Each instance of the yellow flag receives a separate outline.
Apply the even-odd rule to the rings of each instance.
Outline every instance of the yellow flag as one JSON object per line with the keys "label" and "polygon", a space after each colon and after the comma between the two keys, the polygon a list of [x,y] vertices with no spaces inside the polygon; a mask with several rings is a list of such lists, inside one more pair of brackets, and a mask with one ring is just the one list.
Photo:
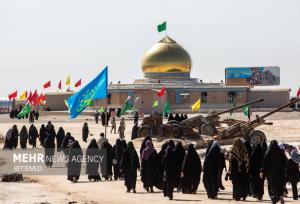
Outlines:
{"label": "yellow flag", "polygon": [[70,82],[71,84],[70,80],[70,76],[68,76],[66,80],[66,85],[69,86],[70,86]]}
{"label": "yellow flag", "polygon": [[192,107],[192,111],[195,111],[200,109],[201,102],[199,98],[191,107]]}
{"label": "yellow flag", "polygon": [[21,95],[20,96],[20,101],[28,99],[27,98],[27,91],[23,91]]}

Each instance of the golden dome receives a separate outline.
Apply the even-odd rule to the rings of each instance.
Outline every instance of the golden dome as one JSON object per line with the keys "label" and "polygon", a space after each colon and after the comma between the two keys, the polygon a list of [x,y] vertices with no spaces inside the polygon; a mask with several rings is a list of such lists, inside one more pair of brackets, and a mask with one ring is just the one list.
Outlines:
{"label": "golden dome", "polygon": [[178,44],[172,39],[170,37],[166,36],[157,43],[148,51],[144,54],[142,62],[142,69],[144,73],[166,73],[170,72],[175,73],[189,73],[192,65],[190,56],[186,50]]}

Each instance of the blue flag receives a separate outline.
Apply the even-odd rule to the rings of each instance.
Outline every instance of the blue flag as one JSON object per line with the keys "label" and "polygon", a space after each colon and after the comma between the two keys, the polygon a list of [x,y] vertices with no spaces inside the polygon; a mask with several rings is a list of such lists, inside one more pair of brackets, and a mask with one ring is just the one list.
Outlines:
{"label": "blue flag", "polygon": [[93,100],[98,99],[106,98],[107,96],[107,67],[105,67],[103,71],[94,79],[85,86],[79,91],[73,95],[69,97],[66,101],[66,105],[67,105],[69,109],[70,117],[72,119],[76,117],[87,107],[91,104]]}

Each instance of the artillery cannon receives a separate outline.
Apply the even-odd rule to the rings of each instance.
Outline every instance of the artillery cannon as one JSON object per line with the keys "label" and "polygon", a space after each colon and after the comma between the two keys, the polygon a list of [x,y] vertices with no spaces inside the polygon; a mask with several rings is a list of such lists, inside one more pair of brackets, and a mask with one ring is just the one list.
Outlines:
{"label": "artillery cannon", "polygon": [[215,136],[212,138],[215,140],[222,140],[234,138],[239,137],[245,138],[245,139],[250,141],[253,144],[257,144],[262,142],[266,137],[265,133],[263,131],[259,130],[255,130],[255,128],[261,125],[271,125],[274,123],[270,122],[266,122],[265,119],[266,118],[285,108],[289,107],[293,104],[299,101],[300,99],[296,99],[271,111],[271,112],[265,114],[261,116],[256,115],[256,119],[253,120],[245,123],[238,123],[231,126],[221,131]]}
{"label": "artillery cannon", "polygon": [[[232,112],[235,110],[260,102],[265,101],[263,100],[265,99],[261,98],[254,101],[237,106],[223,111],[217,112],[212,112],[205,116],[200,115],[183,121],[179,122],[182,126],[193,128],[197,128],[198,129],[200,134],[211,136],[215,135],[218,131],[218,127],[219,127],[223,124],[231,125],[232,124],[242,123],[244,121],[240,121],[231,119],[220,121],[220,115],[227,113]],[[174,124],[178,123],[178,122],[171,121],[168,123]]]}
{"label": "artillery cannon", "polygon": [[186,137],[192,139],[198,139],[200,136],[200,134],[211,136],[215,135],[218,131],[218,128],[223,124],[231,125],[232,124],[241,123],[244,121],[233,120],[233,119],[221,121],[219,116],[221,115],[255,103],[262,102],[263,100],[262,98],[257,100],[244,104],[237,106],[227,110],[214,113],[210,113],[209,115],[205,116],[200,115],[180,122],[176,121],[170,121],[166,124],[163,124],[163,117],[158,115],[154,115],[144,118],[142,123],[139,128],[138,133],[138,137],[144,137],[148,135],[155,137],[160,137],[175,138]]}

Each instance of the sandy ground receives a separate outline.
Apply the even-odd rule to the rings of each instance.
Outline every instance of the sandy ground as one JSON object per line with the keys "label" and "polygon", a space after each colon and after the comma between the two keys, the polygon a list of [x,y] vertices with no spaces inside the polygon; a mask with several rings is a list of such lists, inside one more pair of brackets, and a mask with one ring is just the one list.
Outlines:
{"label": "sandy ground", "polygon": [[[89,182],[86,175],[82,175],[78,183],[74,184],[66,180],[66,176],[30,176],[30,178],[36,181],[35,183],[0,183],[0,203],[93,203],[109,203],[109,204],[129,202],[130,203],[168,203],[173,202],[163,197],[161,191],[157,190],[152,194],[148,193],[142,188],[142,184],[139,176],[137,183],[137,194],[126,193],[123,181],[113,181]],[[80,116],[74,120],[69,120],[67,116],[59,115],[42,116],[35,124],[39,130],[41,124],[51,120],[57,130],[59,126],[63,126],[66,132],[70,131],[74,137],[80,141],[82,147],[87,147],[90,140],[94,138],[98,139],[100,132],[104,132],[104,128],[99,124],[95,124],[91,116]],[[296,144],[300,143],[300,112],[281,112],[267,118],[274,123],[273,126],[261,126],[259,129],[263,130],[267,135],[268,140],[276,139],[280,142],[283,142]],[[219,200],[208,200],[201,181],[198,191],[196,195],[190,195],[178,193],[173,194],[175,203],[199,203],[199,201],[206,203],[236,203],[232,199],[232,193],[231,182],[224,182],[226,190],[219,193]],[[17,124],[19,131],[24,124],[29,127],[27,120],[10,120],[7,115],[0,115],[0,133],[4,134],[13,124]],[[81,130],[83,122],[88,120],[90,131],[93,135],[88,138],[88,143],[83,143],[81,137]],[[133,123],[131,119],[126,119],[126,139],[129,140]],[[117,134],[108,134],[109,141],[114,144],[118,136]],[[245,119],[241,113],[235,113],[232,118],[241,119]],[[266,190],[263,203],[271,203]],[[300,203],[293,201],[290,197],[292,192],[289,192],[289,197],[285,201],[296,203]],[[248,197],[246,203],[256,202],[255,199]],[[136,148],[139,148],[139,142],[135,142]],[[264,113],[253,113],[253,117],[256,114],[260,115]],[[228,115],[223,116],[228,118]]]}

